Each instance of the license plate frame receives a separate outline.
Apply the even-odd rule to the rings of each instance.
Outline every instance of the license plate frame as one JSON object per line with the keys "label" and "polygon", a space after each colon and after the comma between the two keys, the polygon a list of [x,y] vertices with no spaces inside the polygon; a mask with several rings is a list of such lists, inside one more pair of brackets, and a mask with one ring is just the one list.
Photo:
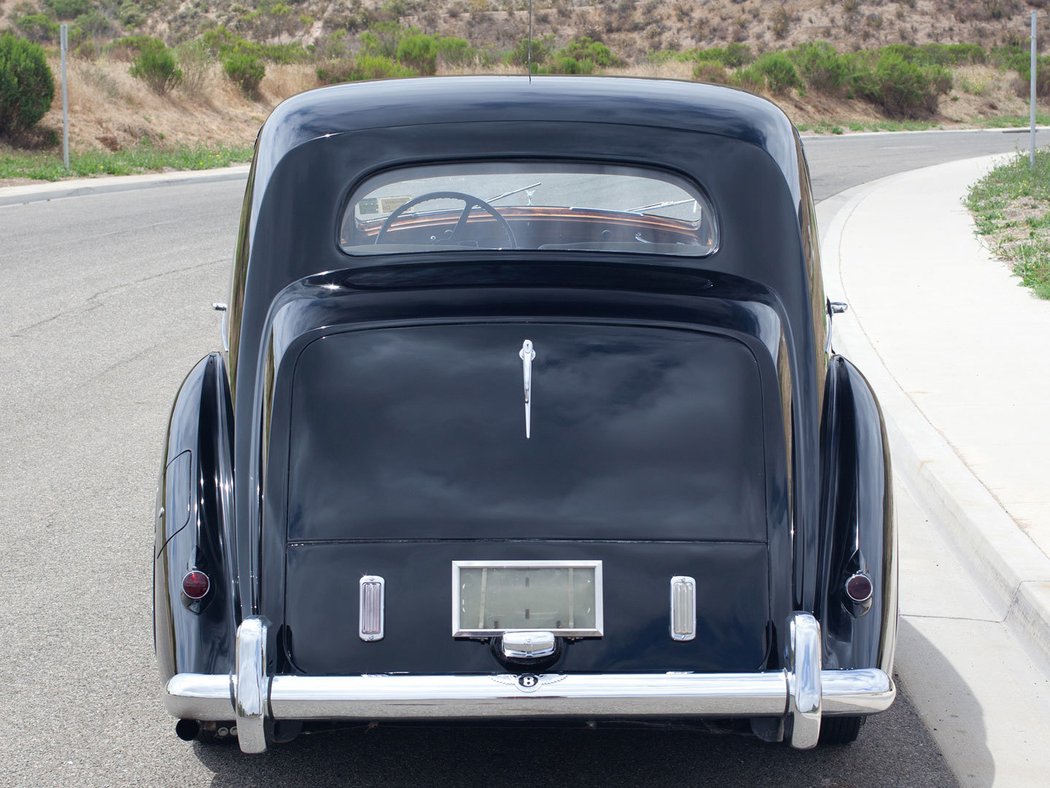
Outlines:
{"label": "license plate frame", "polygon": [[[549,631],[557,636],[575,638],[587,638],[602,637],[604,629],[603,580],[603,566],[600,560],[516,560],[480,561],[452,561],[452,636],[459,638],[479,638],[496,637],[508,632],[538,630]],[[564,590],[570,607],[566,615],[569,619],[566,626],[548,626],[541,623],[519,626],[485,626],[486,601],[484,589],[476,610],[471,610],[470,621],[463,620],[466,604],[474,605],[463,596],[465,576],[478,570],[482,570],[482,577],[493,577],[504,571],[516,573],[532,570],[565,570],[567,585]],[[573,618],[582,577],[584,590],[589,588],[593,594],[586,616],[588,620],[580,626]],[[589,583],[584,580],[589,574],[592,579]],[[578,577],[574,570],[584,570]],[[583,605],[589,600],[585,596]],[[504,598],[508,592],[502,591]]]}

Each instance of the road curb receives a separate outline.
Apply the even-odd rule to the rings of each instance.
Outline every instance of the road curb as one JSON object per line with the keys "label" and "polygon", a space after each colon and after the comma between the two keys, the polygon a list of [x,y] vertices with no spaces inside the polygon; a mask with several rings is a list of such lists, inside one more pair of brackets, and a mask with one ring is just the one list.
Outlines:
{"label": "road curb", "polygon": [[[970,571],[979,581],[994,609],[1043,665],[1050,665],[1050,560],[1032,541],[957,454],[946,437],[931,423],[897,382],[870,341],[862,323],[852,311],[834,318],[835,347],[856,362],[877,392],[885,416],[895,470]],[[842,278],[842,261],[839,250],[853,213],[869,196],[909,173],[901,173],[850,189],[837,196],[839,206],[830,223],[822,243],[825,280],[832,298],[846,292]],[[978,159],[989,162],[1003,158],[1002,154]]]}
{"label": "road curb", "polygon": [[0,187],[0,207],[74,197],[180,185],[241,180],[247,177],[249,164],[231,167],[198,171],[182,171],[130,176],[114,176],[99,178],[89,178],[18,186]]}

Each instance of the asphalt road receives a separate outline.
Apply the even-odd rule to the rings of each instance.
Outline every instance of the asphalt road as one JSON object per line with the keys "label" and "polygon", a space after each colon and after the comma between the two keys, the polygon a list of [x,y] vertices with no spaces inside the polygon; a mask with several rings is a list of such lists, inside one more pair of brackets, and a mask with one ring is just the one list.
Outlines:
{"label": "asphalt road", "polygon": [[[153,495],[167,413],[180,380],[201,355],[218,345],[218,320],[209,303],[226,298],[242,181],[166,187],[0,207],[0,554],[0,784],[49,785],[347,784],[351,785],[670,784],[829,786],[954,785],[953,778],[908,701],[906,686],[893,710],[870,721],[856,746],[802,753],[740,737],[679,731],[444,729],[387,729],[309,736],[256,758],[243,757],[235,747],[207,748],[180,742],[161,704],[152,652],[149,598]],[[1017,135],[955,133],[807,139],[817,198],[884,175],[942,161],[1023,147],[1027,139]]]}

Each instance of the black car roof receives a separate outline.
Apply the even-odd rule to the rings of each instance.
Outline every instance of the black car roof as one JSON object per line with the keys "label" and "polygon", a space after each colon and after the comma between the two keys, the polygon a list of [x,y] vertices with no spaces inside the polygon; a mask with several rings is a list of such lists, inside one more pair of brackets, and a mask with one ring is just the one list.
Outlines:
{"label": "black car roof", "polygon": [[481,76],[477,77],[440,77],[351,83],[309,91],[290,98],[277,107],[261,130],[257,176],[265,176],[288,151],[309,140],[346,132],[398,126],[495,121],[601,123],[683,130],[735,138],[761,147],[777,162],[790,185],[798,176],[794,135],[790,121],[776,105],[750,93],[725,87],[690,82],[611,77],[559,77]]}

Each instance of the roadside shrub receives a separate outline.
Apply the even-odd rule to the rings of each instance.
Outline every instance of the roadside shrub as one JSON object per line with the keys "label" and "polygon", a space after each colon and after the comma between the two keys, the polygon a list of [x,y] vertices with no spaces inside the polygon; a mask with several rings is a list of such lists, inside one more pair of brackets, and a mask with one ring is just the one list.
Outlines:
{"label": "roadside shrub", "polygon": [[421,32],[413,28],[404,28],[397,22],[388,21],[377,23],[360,35],[361,51],[364,55],[384,57],[390,59],[394,59],[397,53],[398,45],[402,37]]}
{"label": "roadside shrub", "polygon": [[106,53],[113,59],[128,62],[132,62],[144,49],[152,47],[164,48],[164,43],[159,39],[143,35],[121,37],[109,43],[105,48]]}
{"label": "roadside shrub", "polygon": [[139,53],[132,63],[129,73],[134,77],[142,80],[155,92],[162,95],[172,90],[181,83],[183,76],[181,69],[177,65],[174,54],[161,42],[154,39],[155,44],[144,44]]}
{"label": "roadside shrub", "polygon": [[33,127],[49,109],[54,96],[54,81],[42,47],[37,44],[4,32],[0,37],[0,135],[23,132]]}
{"label": "roadside shrub", "polygon": [[198,96],[204,93],[208,77],[212,67],[213,60],[209,51],[201,39],[195,39],[178,45],[175,49],[175,53],[179,66],[183,73],[183,77],[180,87],[181,91],[191,96]]}
{"label": "roadside shrub", "polygon": [[118,18],[122,25],[128,28],[138,28],[146,21],[146,15],[141,6],[133,0],[125,0],[120,6],[118,12]]}
{"label": "roadside shrub", "polygon": [[[586,36],[581,36],[573,39],[556,54],[560,57],[575,60],[579,62],[588,62],[592,64],[591,71],[595,67],[605,68],[623,65],[624,61],[618,57],[603,43]],[[591,73],[587,72],[562,72],[565,73]]]}
{"label": "roadside shrub", "polygon": [[845,93],[849,88],[853,72],[849,58],[840,54],[827,41],[803,44],[790,52],[789,56],[797,67],[802,79],[809,88],[828,95],[839,96]]}
{"label": "roadside shrub", "polygon": [[739,43],[731,43],[725,47],[716,47],[693,50],[690,54],[690,58],[699,61],[712,61],[721,63],[728,68],[739,68],[753,63],[755,59],[749,46]]}
{"label": "roadside shrub", "polygon": [[693,72],[693,79],[701,82],[726,85],[731,84],[731,79],[727,70],[723,64],[715,61],[701,60],[694,65]]}
{"label": "roadside shrub", "polygon": [[259,86],[265,75],[265,67],[262,61],[255,56],[247,53],[234,52],[225,56],[222,60],[223,70],[227,77],[239,87],[244,95],[251,97],[257,97]]}
{"label": "roadside shrub", "polygon": [[[552,56],[554,40],[551,34],[532,39],[532,62],[534,71]],[[509,64],[525,66],[528,61],[529,42],[527,38],[520,40],[505,58]]]}
{"label": "roadside shrub", "polygon": [[42,13],[32,13],[18,17],[15,22],[15,27],[23,36],[31,41],[42,43],[56,41],[59,35],[59,25],[47,15]]}
{"label": "roadside shrub", "polygon": [[560,54],[557,54],[549,60],[548,64],[538,69],[538,73],[569,75],[587,75],[592,74],[595,68],[595,63],[588,59],[581,60]]}
{"label": "roadside shrub", "polygon": [[61,20],[72,20],[81,15],[87,13],[90,9],[90,5],[89,0],[44,0],[44,5],[53,13],[55,17]]}
{"label": "roadside shrub", "polygon": [[446,66],[463,66],[475,61],[477,53],[467,40],[457,37],[442,36],[437,39],[437,57],[439,62]]}
{"label": "roadside shrub", "polygon": [[854,78],[854,88],[857,95],[879,106],[890,115],[899,117],[916,118],[936,112],[940,96],[950,91],[952,83],[950,73],[941,66],[920,66],[906,60],[899,53],[883,51],[872,69],[859,69]]}
{"label": "roadside shrub", "polygon": [[201,38],[209,53],[214,57],[221,60],[234,53],[254,56],[258,59],[278,64],[289,64],[306,62],[311,59],[311,54],[300,43],[262,43],[245,39],[237,35],[224,26],[218,26],[203,33]]}
{"label": "roadside shrub", "polygon": [[786,94],[792,89],[803,89],[804,85],[790,58],[784,52],[774,52],[761,56],[750,68],[755,70],[762,78],[768,90],[774,94]]}
{"label": "roadside shrub", "polygon": [[396,59],[401,63],[413,69],[421,74],[432,75],[437,71],[438,41],[432,36],[420,33],[412,33],[401,38],[398,42],[396,49]]}
{"label": "roadside shrub", "polygon": [[92,9],[76,17],[76,24],[86,36],[100,37],[109,35],[113,30],[113,25],[109,18],[96,9]]}
{"label": "roadside shrub", "polygon": [[325,85],[345,82],[418,76],[413,70],[387,57],[372,55],[362,55],[355,59],[343,59],[330,61],[317,67],[316,73],[319,81]]}

